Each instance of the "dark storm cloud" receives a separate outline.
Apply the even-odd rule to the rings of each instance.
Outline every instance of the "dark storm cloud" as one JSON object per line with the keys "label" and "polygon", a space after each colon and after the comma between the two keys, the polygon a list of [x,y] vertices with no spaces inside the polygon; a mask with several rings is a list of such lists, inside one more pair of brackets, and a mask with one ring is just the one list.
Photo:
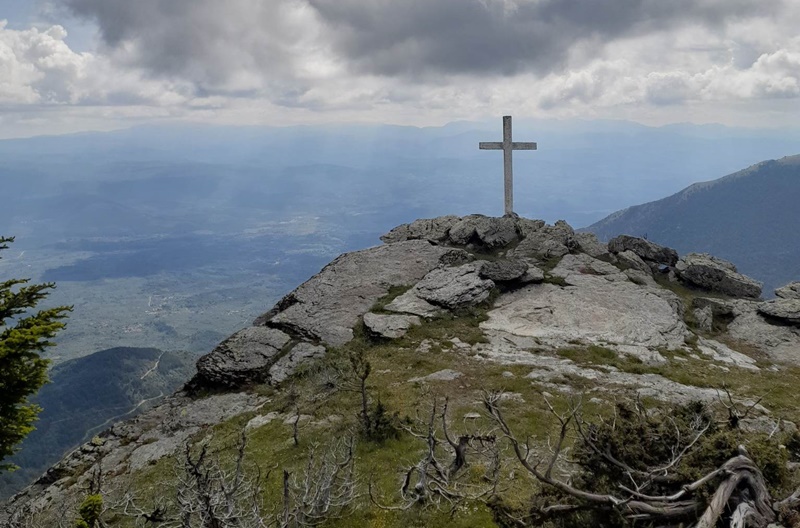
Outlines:
{"label": "dark storm cloud", "polygon": [[177,76],[190,80],[206,91],[219,88],[238,76],[258,74],[263,79],[290,79],[297,71],[298,60],[309,50],[297,44],[313,37],[317,48],[331,50],[333,57],[353,71],[400,77],[434,76],[438,74],[513,74],[529,71],[544,74],[562,69],[575,46],[581,43],[589,55],[599,53],[605,44],[620,38],[697,23],[713,30],[732,18],[769,14],[778,8],[781,0],[507,0],[79,0],[62,0],[74,13],[97,21],[104,42],[132,63],[158,75]]}
{"label": "dark storm cloud", "polygon": [[[183,78],[195,83],[200,93],[212,93],[221,88],[229,95],[238,89],[248,94],[248,83],[236,77],[272,76],[279,78],[285,76],[291,67],[292,45],[296,42],[297,30],[280,6],[288,2],[249,0],[61,0],[73,13],[97,22],[103,42],[113,51],[117,52],[118,59],[143,68],[158,76]],[[233,81],[234,88],[225,87]]]}
{"label": "dark storm cloud", "polygon": [[571,47],[584,42],[598,52],[604,43],[620,38],[697,22],[710,28],[724,24],[729,18],[753,15],[767,15],[781,4],[776,0],[754,2],[746,0],[404,0],[309,0],[328,22],[337,29],[335,41],[337,48],[363,70],[388,75],[429,73],[479,73],[512,74],[524,71],[543,73],[559,69],[565,62]]}

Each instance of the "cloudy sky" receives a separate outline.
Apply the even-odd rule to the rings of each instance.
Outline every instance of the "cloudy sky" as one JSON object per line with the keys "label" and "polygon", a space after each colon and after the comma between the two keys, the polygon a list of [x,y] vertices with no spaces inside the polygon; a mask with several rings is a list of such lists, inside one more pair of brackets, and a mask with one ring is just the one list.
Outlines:
{"label": "cloudy sky", "polygon": [[651,125],[685,121],[756,126],[795,125],[800,103],[800,0],[38,0],[0,0],[0,138],[120,127],[139,123],[178,120],[267,125],[355,121],[427,125],[506,114],[529,117],[630,119]]}

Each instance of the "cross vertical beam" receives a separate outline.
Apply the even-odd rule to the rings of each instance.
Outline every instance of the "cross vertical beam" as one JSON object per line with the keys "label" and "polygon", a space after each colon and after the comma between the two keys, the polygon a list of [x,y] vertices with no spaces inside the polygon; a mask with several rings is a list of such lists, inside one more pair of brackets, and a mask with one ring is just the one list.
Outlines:
{"label": "cross vertical beam", "polygon": [[513,150],[537,150],[537,144],[532,142],[512,142],[512,116],[503,116],[503,142],[479,142],[479,148],[483,150],[503,150],[504,158],[504,192],[505,214],[508,215],[513,214],[513,163],[512,154]]}

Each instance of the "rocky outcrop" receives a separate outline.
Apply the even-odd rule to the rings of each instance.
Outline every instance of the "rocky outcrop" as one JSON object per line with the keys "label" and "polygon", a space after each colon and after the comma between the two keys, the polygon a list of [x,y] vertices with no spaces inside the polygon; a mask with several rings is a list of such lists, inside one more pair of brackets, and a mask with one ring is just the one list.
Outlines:
{"label": "rocky outcrop", "polygon": [[470,263],[458,267],[437,269],[430,272],[410,290],[411,294],[431,304],[449,309],[457,309],[478,304],[488,299],[490,292],[494,286],[494,282],[480,277],[481,264]]}
{"label": "rocky outcrop", "polygon": [[777,297],[781,298],[790,299],[800,299],[800,282],[793,282],[781,287],[776,289],[774,293]]}
{"label": "rocky outcrop", "polygon": [[783,321],[790,324],[800,325],[800,299],[794,299],[780,298],[775,300],[766,302],[760,304],[757,309],[760,314]]}
{"label": "rocky outcrop", "polygon": [[486,217],[482,215],[471,215],[461,219],[450,228],[449,235],[449,241],[454,244],[464,246],[472,244],[477,247],[489,250],[506,246],[519,239],[516,219],[510,216],[498,218]]}
{"label": "rocky outcrop", "polygon": [[406,315],[385,315],[370,313],[366,313],[363,318],[364,324],[370,334],[374,336],[390,339],[396,339],[404,336],[411,327],[420,325],[421,321],[419,317]]}
{"label": "rocky outcrop", "polygon": [[[348,344],[361,321],[369,335],[389,339],[406,338],[397,344],[398,358],[411,354],[432,367],[426,372],[405,375],[408,364],[374,372],[374,376],[389,376],[384,386],[407,392],[411,384],[458,386],[466,394],[483,386],[475,377],[486,361],[526,368],[504,373],[534,387],[534,391],[590,392],[603,395],[632,390],[641,395],[671,402],[714,401],[720,397],[715,388],[690,386],[654,373],[639,373],[653,364],[689,362],[722,372],[751,374],[763,367],[763,359],[800,365],[800,301],[797,282],[780,289],[777,301],[759,302],[760,284],[736,272],[734,265],[707,255],[688,255],[679,261],[674,251],[634,237],[617,237],[609,247],[561,222],[551,225],[510,215],[499,219],[476,215],[419,220],[394,229],[383,237],[385,245],[342,255],[283,299],[250,326],[234,334],[197,362],[197,374],[189,388],[227,389],[173,395],[164,405],[102,433],[100,445],[83,445],[9,506],[10,515],[24,515],[26,508],[53,507],[70,489],[74,497],[83,497],[92,472],[101,468],[106,477],[150,467],[217,423],[244,413],[239,422],[255,430],[280,416],[264,396],[232,392],[252,384],[280,384],[331,348]],[[655,282],[651,269],[674,265],[674,276],[695,289],[679,296]],[[486,312],[486,319],[460,319],[463,308],[478,305]],[[409,288],[379,310],[392,286]],[[456,324],[417,331],[406,333],[412,325],[443,325]],[[469,325],[469,335],[451,335],[450,329]],[[731,297],[697,296],[697,288]],[[457,365],[440,364],[443,357],[455,354]],[[395,353],[389,344],[382,342],[378,350]],[[693,297],[691,305],[684,305],[686,295]]]}
{"label": "rocky outcrop", "polygon": [[481,328],[510,335],[534,338],[540,345],[559,348],[575,343],[596,344],[610,346],[648,361],[656,358],[652,351],[659,348],[679,348],[683,346],[687,330],[680,313],[676,309],[676,302],[671,302],[651,289],[634,284],[618,270],[613,274],[606,275],[568,270],[564,265],[563,272],[570,286],[562,287],[550,284],[532,285],[501,296],[495,303],[495,308],[488,313],[488,320],[481,324]]}
{"label": "rocky outcrop", "polygon": [[460,217],[451,215],[430,219],[419,219],[409,224],[404,224],[393,229],[388,233],[380,237],[382,241],[388,244],[404,241],[421,239],[433,242],[439,242],[447,239],[450,229],[462,219]]}
{"label": "rocky outcrop", "polygon": [[609,251],[616,254],[630,251],[634,253],[643,260],[667,266],[674,266],[678,261],[678,253],[673,249],[656,244],[645,239],[626,235],[621,235],[610,240],[608,244]]}
{"label": "rocky outcrop", "polygon": [[760,282],[738,273],[735,266],[731,263],[722,259],[706,254],[690,253],[678,261],[675,267],[677,276],[683,281],[693,286],[709,291],[733,297],[746,298],[760,298],[762,287]]}
{"label": "rocky outcrop", "polygon": [[252,382],[263,382],[268,379],[269,369],[277,360],[282,351],[291,341],[291,337],[278,330],[261,327],[249,327],[236,333],[221,343],[210,353],[200,358],[197,363],[197,373],[195,380],[205,386],[222,387],[233,387]]}
{"label": "rocky outcrop", "polygon": [[517,280],[521,278],[527,273],[529,266],[524,262],[517,260],[500,260],[496,261],[487,261],[483,263],[479,270],[479,275],[483,278],[498,282],[505,282]]}
{"label": "rocky outcrop", "polygon": [[508,252],[509,256],[520,258],[530,258],[541,261],[546,261],[559,258],[573,251],[577,251],[580,246],[573,229],[564,221],[558,221],[553,226],[545,225],[529,225],[524,239],[514,248]]}
{"label": "rocky outcrop", "polygon": [[255,324],[278,328],[291,335],[333,346],[340,346],[353,339],[353,328],[360,318],[378,299],[386,294],[390,287],[414,284],[444,261],[449,263],[468,260],[468,255],[464,250],[435,246],[426,240],[408,240],[342,255],[279,302],[274,309],[256,320]]}

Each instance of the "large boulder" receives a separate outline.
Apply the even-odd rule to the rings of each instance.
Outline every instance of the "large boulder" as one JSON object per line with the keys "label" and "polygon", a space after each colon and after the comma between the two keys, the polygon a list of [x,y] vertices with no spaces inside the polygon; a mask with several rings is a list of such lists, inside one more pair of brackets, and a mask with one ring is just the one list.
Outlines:
{"label": "large boulder", "polygon": [[734,300],[727,303],[731,306],[732,316],[727,325],[727,335],[730,339],[744,343],[756,348],[769,357],[770,360],[782,363],[791,363],[800,366],[800,325],[782,323],[777,319],[770,317],[764,317],[760,310],[763,303],[746,300]]}
{"label": "large boulder", "polygon": [[201,357],[197,363],[197,373],[194,380],[203,386],[218,387],[236,387],[244,384],[264,382],[269,378],[269,369],[277,360],[283,350],[291,341],[291,337],[280,330],[262,327],[249,327],[237,332],[217,346],[212,352]]}
{"label": "large boulder", "polygon": [[418,297],[434,305],[450,309],[456,309],[478,304],[489,298],[491,289],[495,286],[493,280],[483,279],[480,275],[481,265],[477,263],[471,263],[457,267],[436,269],[427,274],[411,291]]}
{"label": "large boulder", "polygon": [[482,263],[479,273],[482,278],[489,279],[496,282],[505,282],[517,280],[524,276],[528,270],[529,266],[524,262],[517,260],[505,260],[487,261]]}
{"label": "large boulder", "polygon": [[411,327],[416,325],[420,325],[421,321],[419,317],[411,315],[387,315],[368,313],[363,316],[364,324],[370,334],[380,337],[390,339],[396,339],[404,336]]}
{"label": "large boulder", "polygon": [[685,282],[702,289],[734,297],[745,298],[759,298],[762,290],[762,284],[754,279],[738,273],[735,266],[731,263],[722,259],[706,254],[690,253],[678,261],[675,268],[678,277]]}
{"label": "large boulder", "polygon": [[463,218],[449,229],[449,241],[454,244],[464,246],[471,244],[477,248],[489,251],[506,246],[520,239],[515,218],[510,216],[504,217],[488,217],[481,215],[471,215]]}
{"label": "large boulder", "polygon": [[409,224],[403,224],[393,229],[388,233],[379,238],[386,243],[394,243],[408,240],[425,239],[434,242],[439,242],[447,239],[449,230],[457,223],[461,220],[458,216],[451,215],[428,219],[419,219]]}
{"label": "large boulder", "polygon": [[756,310],[763,315],[784,321],[787,323],[800,325],[800,299],[792,299],[781,298],[766,302],[760,304]]}
{"label": "large boulder", "polygon": [[528,231],[524,239],[512,250],[508,252],[509,256],[520,258],[532,258],[538,260],[547,260],[561,257],[580,248],[580,244],[576,238],[574,230],[563,220],[559,220],[553,226],[543,225],[535,230]]}
{"label": "large boulder", "polygon": [[608,244],[609,251],[613,253],[622,253],[626,251],[630,251],[634,253],[644,260],[649,261],[668,266],[674,266],[679,260],[678,253],[673,249],[659,245],[642,238],[625,235],[621,235],[610,240]]}
{"label": "large boulder", "polygon": [[269,312],[258,318],[254,324],[278,328],[289,334],[312,341],[319,341],[332,346],[341,346],[353,339],[353,329],[360,317],[370,309],[378,299],[387,294],[390,287],[414,284],[431,271],[445,262],[449,263],[468,260],[469,255],[463,250],[432,245],[428,240],[408,240],[341,255],[314,276],[285,297]]}
{"label": "large boulder", "polygon": [[776,289],[774,293],[778,297],[788,299],[800,299],[800,282],[795,281],[784,286]]}

